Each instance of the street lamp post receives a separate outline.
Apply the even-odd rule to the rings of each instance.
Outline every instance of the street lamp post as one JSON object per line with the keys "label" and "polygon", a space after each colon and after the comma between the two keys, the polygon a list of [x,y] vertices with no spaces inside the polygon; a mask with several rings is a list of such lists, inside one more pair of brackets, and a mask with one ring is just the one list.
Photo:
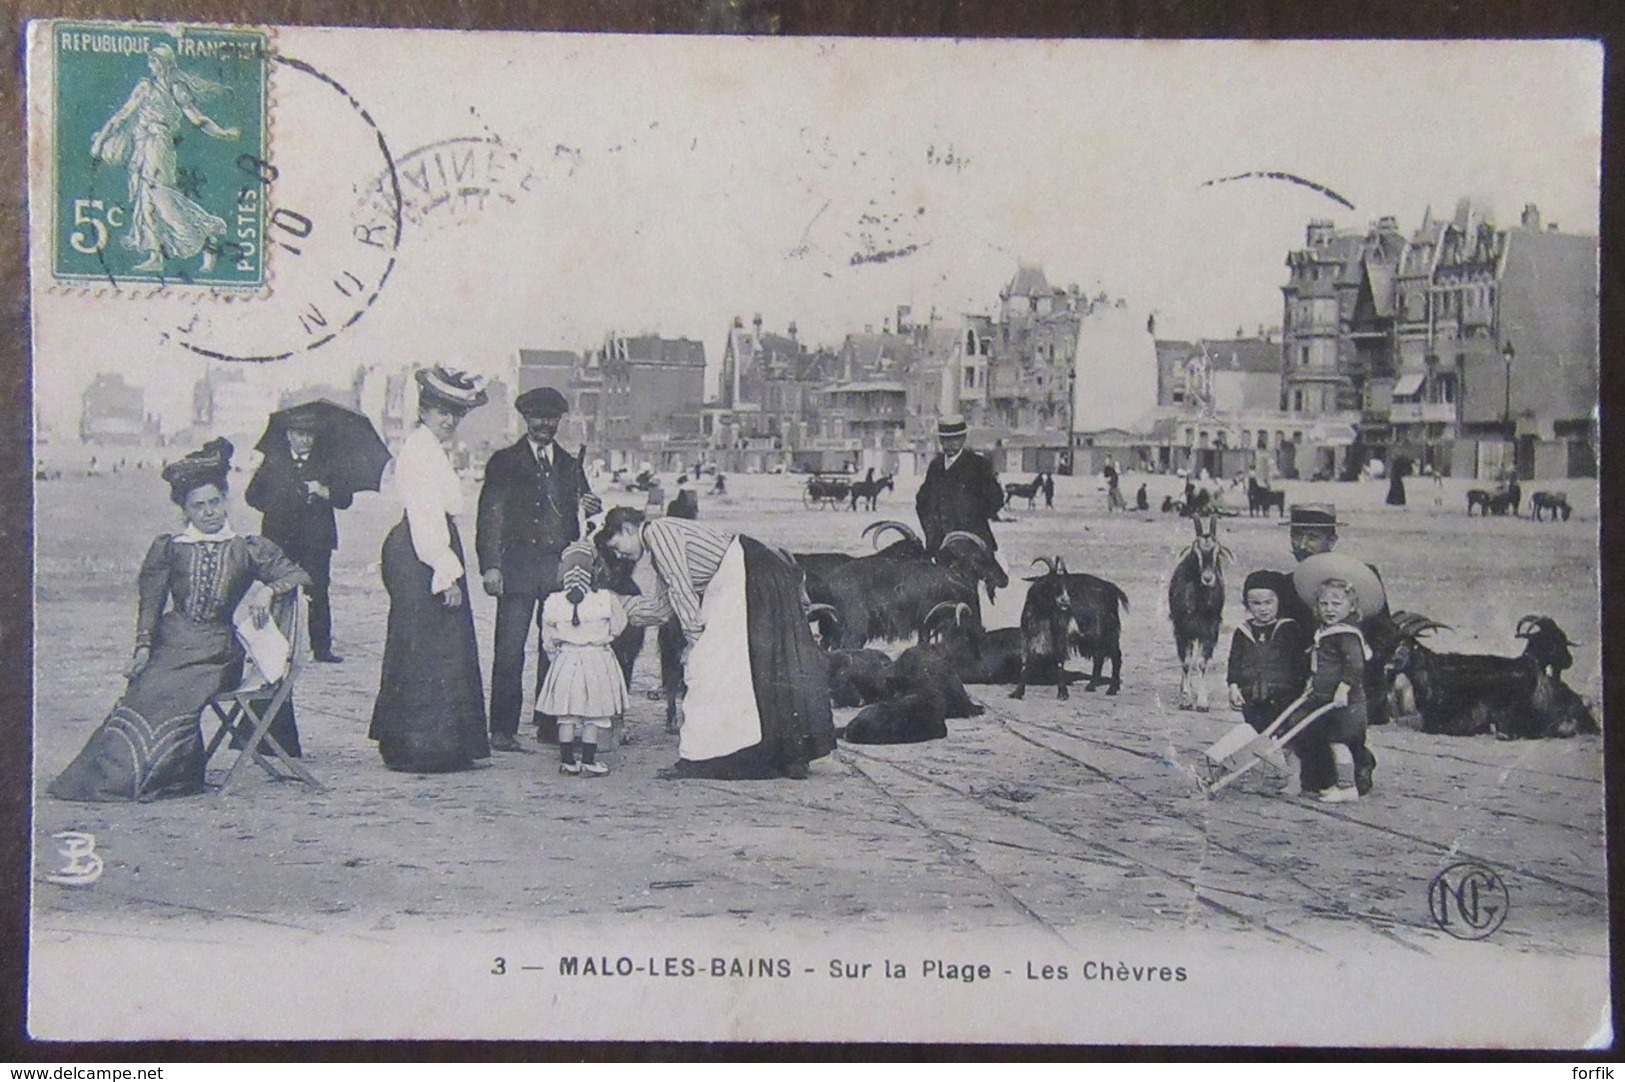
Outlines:
{"label": "street lamp post", "polygon": [[1503,424],[1507,430],[1509,440],[1513,438],[1514,432],[1511,419],[1510,404],[1510,376],[1516,353],[1513,343],[1509,338],[1503,346],[1502,354],[1504,359],[1504,395]]}

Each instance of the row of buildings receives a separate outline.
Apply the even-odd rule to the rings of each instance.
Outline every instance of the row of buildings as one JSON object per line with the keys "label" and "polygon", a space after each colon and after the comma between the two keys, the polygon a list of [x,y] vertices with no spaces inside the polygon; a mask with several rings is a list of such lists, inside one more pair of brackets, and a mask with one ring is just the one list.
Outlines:
{"label": "row of buildings", "polygon": [[[1006,473],[1098,471],[1108,453],[1139,468],[1290,477],[1351,477],[1368,462],[1405,456],[1447,474],[1488,477],[1512,467],[1527,478],[1595,473],[1598,360],[1597,238],[1562,232],[1528,205],[1516,227],[1504,228],[1465,200],[1448,220],[1428,214],[1409,235],[1387,216],[1358,231],[1311,220],[1302,247],[1287,253],[1280,326],[1224,339],[1158,340],[1153,317],[1119,299],[1051,285],[1041,266],[1019,264],[991,313],[917,317],[906,305],[830,347],[803,342],[793,321],[780,332],[735,317],[725,339],[716,394],[708,397],[706,346],[697,339],[611,333],[586,350],[522,349],[491,389],[494,408],[474,412],[459,432],[474,463],[519,432],[511,397],[542,384],[564,390],[572,406],[559,438],[611,467],[676,470],[704,461],[726,471],[865,469],[907,475],[921,471],[935,448],[935,419],[949,411],[966,415],[973,440]],[[192,422],[207,431],[257,430],[269,410],[317,394],[363,409],[393,441],[416,413],[409,373],[361,367],[342,385],[275,390],[245,367],[217,366],[197,385]],[[107,375],[86,390],[82,437],[151,438],[136,390]]]}

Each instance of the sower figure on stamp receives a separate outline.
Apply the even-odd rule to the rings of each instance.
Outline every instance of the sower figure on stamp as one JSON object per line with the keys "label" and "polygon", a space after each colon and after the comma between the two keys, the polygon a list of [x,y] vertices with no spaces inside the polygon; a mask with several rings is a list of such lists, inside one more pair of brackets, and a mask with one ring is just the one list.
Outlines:
{"label": "sower figure on stamp", "polygon": [[992,465],[983,455],[966,449],[967,425],[959,415],[946,415],[939,420],[938,435],[941,453],[932,459],[916,497],[916,509],[928,551],[935,553],[946,535],[955,531],[966,531],[984,539],[990,552],[998,548],[989,524],[1003,507],[1005,496]]}
{"label": "sower figure on stamp", "polygon": [[[580,461],[557,444],[554,437],[568,406],[564,396],[552,387],[540,387],[519,395],[514,405],[525,421],[526,433],[517,443],[494,452],[487,465],[480,495],[476,531],[476,550],[485,591],[498,599],[490,699],[491,746],[495,751],[525,751],[516,740],[522,703],[535,702],[550,667],[545,651],[539,653],[535,686],[527,697],[523,684],[524,651],[532,621],[541,630],[541,601],[558,587],[559,562],[565,546],[580,538],[580,516],[600,513],[603,503],[592,493]],[[556,740],[556,719],[535,713],[539,740]]]}
{"label": "sower figure on stamp", "polygon": [[293,413],[288,418],[285,442],[271,445],[245,492],[246,503],[262,512],[261,534],[309,574],[309,631],[312,654],[318,662],[337,663],[343,660],[332,650],[332,616],[329,592],[332,555],[338,544],[335,511],[350,508],[354,496],[334,467],[321,438],[318,421],[313,415]]}

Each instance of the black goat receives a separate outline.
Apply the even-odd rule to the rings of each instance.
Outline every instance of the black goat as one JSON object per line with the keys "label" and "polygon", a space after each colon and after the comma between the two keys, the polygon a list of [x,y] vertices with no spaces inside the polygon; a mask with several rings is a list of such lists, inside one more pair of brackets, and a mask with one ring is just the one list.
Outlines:
{"label": "black goat", "polygon": [[1566,632],[1551,617],[1531,614],[1520,619],[1515,632],[1515,637],[1526,640],[1525,654],[1535,659],[1543,671],[1556,678],[1573,665],[1573,656],[1568,647],[1582,644],[1568,640]]}
{"label": "black goat", "polygon": [[885,698],[864,708],[839,735],[850,744],[893,744],[922,742],[947,737],[946,718],[978,716],[985,709],[970,699],[949,658],[934,646],[916,646],[904,651],[893,665]]}
{"label": "black goat", "polygon": [[[678,729],[678,706],[687,689],[681,659],[687,640],[675,615],[660,625],[657,632],[660,669],[661,695],[666,701],[666,728],[669,733]],[[637,562],[625,558],[604,544],[597,544],[598,556],[597,585],[625,597],[641,596],[641,590],[632,576]],[[621,667],[626,684],[630,687],[634,665],[644,646],[646,628],[629,625],[614,641],[611,647]]]}
{"label": "black goat", "polygon": [[1009,579],[979,536],[958,530],[947,535],[937,553],[927,556],[912,531],[902,524],[882,523],[904,533],[904,537],[880,552],[851,560],[823,577],[823,586],[839,618],[835,642],[840,649],[857,649],[874,640],[898,641],[920,634],[927,614],[939,603],[963,601],[979,613],[978,584],[984,585],[991,601],[997,589],[1007,585]]}
{"label": "black goat", "polygon": [[879,701],[885,697],[894,662],[886,655],[876,650],[834,650],[829,654],[828,681],[831,703],[837,707],[862,706]]}
{"label": "black goat", "polygon": [[1533,516],[1536,521],[1541,521],[1546,513],[1550,512],[1552,522],[1557,521],[1560,515],[1563,521],[1568,521],[1572,513],[1572,508],[1564,492],[1537,491],[1531,495],[1531,507]]}
{"label": "black goat", "polygon": [[1479,511],[1482,518],[1490,515],[1503,516],[1510,512],[1516,518],[1519,514],[1522,496],[1521,487],[1515,479],[1492,490],[1480,489],[1470,489],[1467,493],[1467,512],[1470,518],[1476,507]]}
{"label": "black goat", "polygon": [[1267,515],[1273,507],[1279,517],[1285,515],[1285,491],[1273,489],[1259,483],[1256,478],[1248,477],[1248,496],[1249,518],[1259,513]]}
{"label": "black goat", "polygon": [[791,558],[802,571],[804,586],[809,602],[826,610],[828,614],[815,616],[820,641],[827,646],[835,640],[836,612],[834,598],[826,585],[828,576],[837,569],[851,562],[855,557],[846,553],[794,553]]}
{"label": "black goat", "polygon": [[[1088,573],[1068,573],[1061,559],[1035,558],[1034,565],[1047,567],[1046,575],[1025,578],[1031,585],[1024,605],[1021,625],[1023,654],[1022,674],[1012,698],[1022,698],[1027,684],[1047,683],[1052,671],[1057,682],[1059,698],[1068,698],[1070,677],[1063,664],[1071,653],[1091,661],[1092,669],[1084,691],[1093,691],[1104,682],[1108,695],[1117,695],[1121,686],[1121,613],[1129,608],[1128,596],[1114,583]],[[1060,638],[1044,632],[1059,629],[1063,615],[1057,608],[1056,595],[1065,597],[1065,615],[1071,619],[1069,635]],[[1111,661],[1111,679],[1102,678],[1104,663]]]}
{"label": "black goat", "polygon": [[[1471,736],[1491,732],[1501,739],[1518,739],[1572,736],[1579,732],[1599,732],[1597,721],[1577,694],[1546,668],[1551,660],[1527,649],[1518,657],[1434,652],[1421,643],[1420,637],[1430,631],[1447,627],[1417,614],[1397,612],[1393,615],[1401,637],[1384,671],[1390,680],[1403,674],[1411,687],[1424,732],[1457,736]],[[1561,635],[1554,621],[1550,626]]]}
{"label": "black goat", "polygon": [[[942,605],[928,619],[932,641],[948,658],[964,684],[1015,684],[1021,681],[1023,633],[1019,627],[985,630],[966,606]],[[1029,674],[1028,683],[1038,686],[1050,686],[1061,678],[1061,666],[1051,659],[1035,658],[1035,666]],[[952,612],[953,620],[943,619],[939,614]],[[1066,673],[1068,680],[1077,678],[1078,674]]]}
{"label": "black goat", "polygon": [[1184,551],[1171,577],[1168,593],[1170,615],[1182,671],[1178,708],[1207,712],[1210,708],[1207,670],[1219,636],[1225,597],[1222,561],[1230,553],[1217,539],[1217,517],[1210,515],[1193,519],[1195,539]]}
{"label": "black goat", "polygon": [[1068,677],[1064,664],[1076,632],[1072,601],[1068,590],[1069,578],[1063,560],[1057,557],[1049,566],[1049,573],[1028,580],[1031,584],[1025,599],[1020,620],[1021,646],[1021,668],[1012,698],[1023,699],[1027,685],[1041,668],[1058,670],[1058,700],[1069,699]]}

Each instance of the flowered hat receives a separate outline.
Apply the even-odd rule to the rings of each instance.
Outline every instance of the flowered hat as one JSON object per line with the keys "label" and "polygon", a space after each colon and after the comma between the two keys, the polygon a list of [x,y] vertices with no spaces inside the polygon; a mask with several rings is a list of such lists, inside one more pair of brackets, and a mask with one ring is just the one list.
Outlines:
{"label": "flowered hat", "polygon": [[207,442],[200,450],[192,452],[180,459],[165,466],[162,471],[162,476],[175,492],[185,493],[206,484],[223,485],[229,473],[230,463],[234,448],[230,441],[222,437]]}
{"label": "flowered hat", "polygon": [[420,369],[414,374],[420,388],[420,398],[431,402],[439,407],[463,413],[485,404],[489,399],[482,380],[466,372],[438,365],[431,368]]}

